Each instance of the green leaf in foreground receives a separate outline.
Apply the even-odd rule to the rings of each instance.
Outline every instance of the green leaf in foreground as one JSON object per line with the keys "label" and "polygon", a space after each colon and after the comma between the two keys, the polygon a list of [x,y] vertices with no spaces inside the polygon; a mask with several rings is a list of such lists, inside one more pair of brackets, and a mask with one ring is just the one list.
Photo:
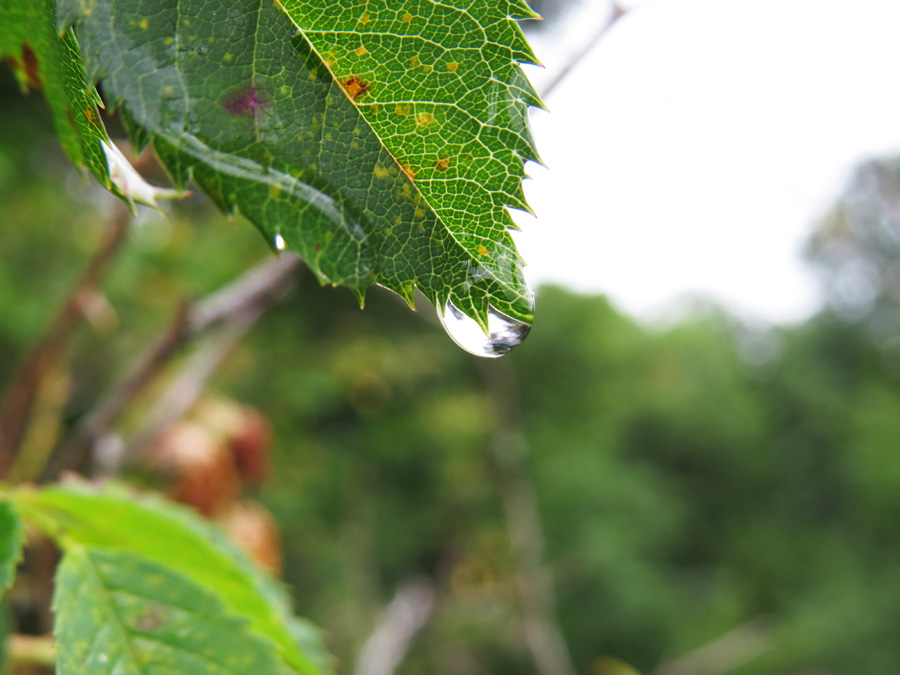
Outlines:
{"label": "green leaf in foreground", "polygon": [[224,606],[217,597],[167,568],[127,552],[72,546],[67,549],[58,572],[54,593],[55,635],[59,652],[57,670],[61,675],[104,674],[139,675],[152,673],[204,675],[246,675],[253,673],[276,675],[289,672],[272,645],[248,631],[246,622],[227,615]]}
{"label": "green leaf in foreground", "polygon": [[10,587],[15,577],[16,566],[21,559],[24,542],[24,526],[13,504],[7,501],[0,501],[0,592]]}
{"label": "green leaf in foreground", "polygon": [[191,179],[226,211],[242,211],[272,243],[298,251],[322,281],[349,286],[361,299],[371,282],[389,287],[412,303],[416,287],[441,309],[449,301],[486,327],[489,307],[528,325],[533,319],[533,298],[523,278],[522,264],[506,229],[512,225],[506,206],[525,208],[521,187],[524,160],[536,157],[525,123],[525,108],[538,102],[517,65],[532,58],[511,17],[525,17],[527,9],[518,2],[469,2],[465,11],[446,3],[356,3],[287,4],[284,11],[269,0],[236,0],[227,4],[200,0],[158,0],[149,12],[143,0],[60,0],[61,25],[75,24],[91,82],[103,78],[104,92],[123,112],[136,142],[149,140],[181,188]]}
{"label": "green leaf in foreground", "polygon": [[92,490],[80,485],[17,493],[16,501],[25,516],[57,539],[64,549],[90,547],[133,554],[182,576],[188,581],[218,598],[229,615],[244,618],[253,632],[273,644],[285,662],[295,672],[312,675],[330,672],[328,665],[322,662],[323,649],[301,649],[293,633],[293,620],[283,589],[260,571],[216,529],[185,509],[153,497],[138,498],[116,489]]}

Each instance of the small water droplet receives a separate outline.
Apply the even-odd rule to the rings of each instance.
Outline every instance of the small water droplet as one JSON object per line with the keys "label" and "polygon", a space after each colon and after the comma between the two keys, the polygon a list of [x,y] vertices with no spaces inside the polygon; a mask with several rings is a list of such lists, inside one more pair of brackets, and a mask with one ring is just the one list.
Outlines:
{"label": "small water droplet", "polygon": [[488,332],[486,333],[478,323],[448,301],[443,311],[438,311],[439,318],[448,335],[464,350],[476,356],[487,358],[497,358],[507,353],[524,341],[530,331],[531,326],[505,315],[491,307],[488,311]]}
{"label": "small water droplet", "polygon": [[283,238],[280,234],[276,234],[274,240],[275,248],[280,251],[285,250],[286,246],[285,240]]}

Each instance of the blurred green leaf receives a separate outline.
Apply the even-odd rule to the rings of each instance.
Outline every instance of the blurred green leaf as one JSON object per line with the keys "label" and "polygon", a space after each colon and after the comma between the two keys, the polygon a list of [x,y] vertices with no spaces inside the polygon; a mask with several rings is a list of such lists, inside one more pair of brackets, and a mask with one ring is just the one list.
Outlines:
{"label": "blurred green leaf", "polygon": [[21,559],[24,542],[24,526],[13,504],[7,501],[0,501],[0,591],[7,589],[11,586],[15,577],[16,566]]}
{"label": "blurred green leaf", "polygon": [[227,674],[270,673],[274,675],[291,672],[279,657],[275,645],[250,632],[247,622],[229,615],[220,598],[168,568],[127,552],[69,545],[58,572],[54,594],[55,634],[58,650],[58,672],[64,675],[89,673],[93,675],[154,673]]}
{"label": "blurred green leaf", "polygon": [[309,656],[300,647],[293,632],[293,621],[283,589],[254,566],[244,554],[224,538],[223,534],[191,512],[154,497],[135,497],[113,488],[97,491],[81,486],[71,486],[19,493],[16,500],[26,515],[58,539],[65,549],[75,547],[92,547],[129,553],[181,575],[187,580],[219,598],[228,614],[246,619],[253,630],[276,646],[283,659],[297,672],[310,675],[328,672],[328,667],[320,656],[325,650],[319,646]]}

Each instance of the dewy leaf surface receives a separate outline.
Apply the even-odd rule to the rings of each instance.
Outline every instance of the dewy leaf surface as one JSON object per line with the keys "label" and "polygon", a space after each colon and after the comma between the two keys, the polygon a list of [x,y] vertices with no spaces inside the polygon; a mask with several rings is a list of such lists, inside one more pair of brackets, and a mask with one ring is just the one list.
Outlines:
{"label": "dewy leaf surface", "polygon": [[178,673],[197,675],[247,675],[251,673],[286,675],[290,672],[279,658],[273,645],[262,640],[247,630],[247,623],[228,615],[219,598],[170,569],[129,553],[75,546],[66,550],[57,575],[54,595],[55,635],[58,652],[57,672],[63,675],[172,675]]}
{"label": "dewy leaf surface", "polygon": [[81,486],[47,488],[39,492],[29,491],[16,494],[16,502],[27,517],[55,536],[65,547],[90,547],[133,554],[184,576],[188,581],[217,596],[229,614],[245,618],[254,632],[270,641],[293,671],[307,675],[318,675],[330,672],[330,668],[315,656],[324,650],[313,644],[309,653],[298,646],[285,594],[279,586],[261,572],[217,530],[183,508],[152,497],[137,498],[112,488],[97,491]]}
{"label": "dewy leaf surface", "polygon": [[192,179],[225,210],[242,212],[269,238],[297,251],[324,282],[347,285],[360,297],[373,281],[394,290],[411,302],[417,287],[440,308],[449,300],[484,325],[489,304],[519,321],[532,322],[532,299],[507,228],[512,225],[505,206],[525,207],[521,191],[524,160],[536,157],[525,123],[525,109],[538,101],[516,64],[532,58],[512,17],[526,17],[526,6],[508,2],[474,2],[461,11],[448,3],[406,1],[387,9],[387,3],[289,3],[282,8],[270,0],[236,0],[227,4],[211,0],[60,0],[60,25],[75,24],[91,82],[102,78],[105,95],[121,109],[136,141],[150,140],[180,187]]}

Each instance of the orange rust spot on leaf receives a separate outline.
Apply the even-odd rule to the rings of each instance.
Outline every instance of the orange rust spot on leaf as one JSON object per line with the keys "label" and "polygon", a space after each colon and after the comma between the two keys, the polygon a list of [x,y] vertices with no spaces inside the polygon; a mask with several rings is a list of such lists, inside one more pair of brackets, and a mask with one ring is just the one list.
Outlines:
{"label": "orange rust spot on leaf", "polygon": [[371,20],[370,16],[368,12],[364,12],[360,18],[359,19],[359,23],[363,25],[367,25]]}
{"label": "orange rust spot on leaf", "polygon": [[488,249],[483,245],[479,245],[477,248],[478,253],[484,257],[488,257],[489,253]]}
{"label": "orange rust spot on leaf", "polygon": [[410,180],[414,180],[415,176],[415,169],[407,165],[401,165],[402,170]]}
{"label": "orange rust spot on leaf", "polygon": [[89,107],[84,109],[84,115],[87,119],[89,123],[94,124],[95,122],[95,116],[93,110]]}
{"label": "orange rust spot on leaf", "polygon": [[451,62],[447,63],[447,68],[450,72],[454,72],[458,70],[459,64],[456,62]]}
{"label": "orange rust spot on leaf", "polygon": [[343,83],[343,87],[351,99],[355,100],[366,93],[369,88],[369,84],[356,76],[352,76]]}
{"label": "orange rust spot on leaf", "polygon": [[409,12],[407,12],[402,16],[402,21],[405,23],[409,23],[412,21],[413,17]]}
{"label": "orange rust spot on leaf", "polygon": [[354,52],[357,56],[361,57],[369,53],[368,52],[367,49],[363,46],[361,46],[354,51]]}
{"label": "orange rust spot on leaf", "polygon": [[437,170],[444,171],[448,169],[450,165],[450,158],[440,158],[435,163],[435,167]]}
{"label": "orange rust spot on leaf", "polygon": [[433,66],[428,64],[426,64],[422,66],[423,68],[423,72],[428,73],[429,73],[433,70]]}
{"label": "orange rust spot on leaf", "polygon": [[42,88],[42,82],[39,75],[39,63],[36,54],[29,45],[23,43],[22,50],[22,60],[26,77],[30,86],[36,89]]}

